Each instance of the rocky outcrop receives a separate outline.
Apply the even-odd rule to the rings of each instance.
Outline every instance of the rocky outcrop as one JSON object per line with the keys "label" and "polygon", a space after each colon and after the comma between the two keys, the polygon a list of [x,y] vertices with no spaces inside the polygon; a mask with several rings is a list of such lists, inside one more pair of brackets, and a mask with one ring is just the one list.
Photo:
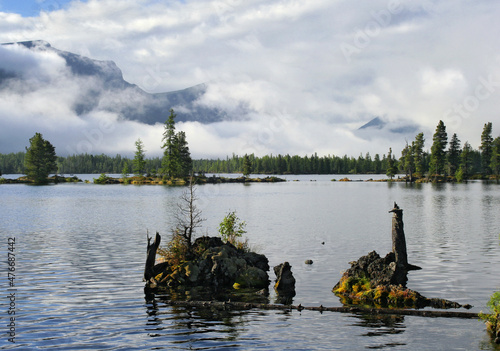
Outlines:
{"label": "rocky outcrop", "polygon": [[417,292],[410,289],[406,288],[407,272],[403,269],[401,265],[397,265],[395,261],[395,256],[392,252],[381,258],[374,250],[367,255],[362,257],[357,261],[351,263],[351,267],[343,275],[340,280],[333,289],[333,292],[340,297],[342,302],[347,305],[358,304],[374,307],[409,308],[422,308],[428,306],[436,308],[460,308],[461,304],[443,299],[430,299],[423,296]]}
{"label": "rocky outcrop", "polygon": [[192,259],[173,265],[162,263],[155,266],[154,270],[157,274],[149,283],[149,287],[188,288],[203,288],[205,292],[216,294],[229,289],[240,289],[244,288],[259,289],[267,289],[269,285],[269,277],[267,272],[269,268],[268,259],[263,255],[238,249],[230,243],[223,243],[221,239],[216,237],[201,237],[194,242],[192,248]]}
{"label": "rocky outcrop", "polygon": [[342,276],[340,280],[334,287],[332,291],[341,298],[342,302],[346,304],[362,304],[370,306],[399,308],[404,307],[419,308],[430,306],[437,308],[460,308],[461,304],[442,299],[429,299],[406,287],[408,271],[422,268],[409,264],[407,254],[402,211],[395,202],[394,208],[388,212],[393,213],[392,224],[392,251],[382,258],[374,250],[357,261],[351,262],[351,266]]}
{"label": "rocky outcrop", "polygon": [[292,298],[296,295],[295,288],[295,279],[292,273],[290,264],[287,261],[273,268],[276,276],[276,280],[274,288],[277,294],[277,298],[278,302],[286,304],[291,304]]}

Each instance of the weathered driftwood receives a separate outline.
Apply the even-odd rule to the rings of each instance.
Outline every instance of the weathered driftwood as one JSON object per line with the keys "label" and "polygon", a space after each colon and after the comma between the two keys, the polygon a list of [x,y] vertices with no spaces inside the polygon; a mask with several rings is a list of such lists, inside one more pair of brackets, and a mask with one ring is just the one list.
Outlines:
{"label": "weathered driftwood", "polygon": [[402,309],[376,308],[350,307],[349,306],[335,307],[312,306],[308,307],[300,305],[267,304],[246,302],[216,301],[191,301],[169,300],[162,300],[167,304],[175,306],[182,306],[205,307],[221,309],[253,309],[276,310],[295,310],[299,311],[306,310],[324,312],[357,313],[380,315],[404,315],[428,317],[459,318],[476,319],[480,318],[477,313],[469,312],[426,310]]}
{"label": "weathered driftwood", "polygon": [[156,253],[161,241],[161,236],[157,231],[153,245],[151,242],[152,237],[147,237],[148,241],[147,248],[147,257],[145,265],[144,277],[144,281],[149,281],[156,276],[154,266],[155,268]]}

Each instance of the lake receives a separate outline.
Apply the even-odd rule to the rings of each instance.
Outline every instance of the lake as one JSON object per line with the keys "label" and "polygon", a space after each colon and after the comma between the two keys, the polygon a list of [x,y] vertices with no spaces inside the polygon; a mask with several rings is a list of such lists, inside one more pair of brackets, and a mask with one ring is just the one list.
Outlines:
{"label": "lake", "polygon": [[[494,350],[483,323],[477,320],[404,316],[376,316],[313,311],[215,310],[167,305],[163,296],[146,300],[142,278],[146,253],[147,233],[151,236],[158,230],[166,243],[173,224],[173,214],[184,187],[80,184],[37,186],[14,184],[0,185],[1,281],[2,296],[0,349],[50,350],[334,350],[396,349],[401,350]],[[424,268],[409,273],[408,287],[427,297],[437,297],[474,305],[472,312],[487,311],[486,303],[493,292],[500,290],[500,185],[478,181],[465,184],[416,184],[373,182],[332,182],[331,178],[342,179],[339,175],[286,176],[286,183],[201,185],[197,187],[198,205],[206,219],[197,235],[217,235],[218,225],[229,211],[236,211],[239,218],[247,222],[246,235],[252,247],[269,258],[271,267],[287,261],[291,264],[298,291],[292,303],[307,306],[341,306],[339,299],[330,291],[351,262],[375,249],[382,256],[391,250],[391,211],[395,200],[403,210],[409,262]],[[15,238],[15,344],[8,341],[9,308],[8,253],[8,238]],[[363,180],[376,176],[350,175],[350,179]],[[99,175],[84,175],[78,177],[88,179]],[[315,262],[311,265],[304,264],[307,258]],[[275,294],[271,291],[270,302],[274,302]],[[270,279],[275,278],[271,268]]]}

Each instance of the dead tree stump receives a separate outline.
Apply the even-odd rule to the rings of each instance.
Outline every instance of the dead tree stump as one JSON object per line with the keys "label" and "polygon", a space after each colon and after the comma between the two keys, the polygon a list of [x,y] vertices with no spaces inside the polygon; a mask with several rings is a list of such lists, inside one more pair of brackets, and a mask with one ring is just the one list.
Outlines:
{"label": "dead tree stump", "polygon": [[149,281],[155,277],[155,269],[156,253],[161,241],[161,236],[157,231],[153,245],[151,242],[152,237],[148,236],[147,255],[144,274],[144,281]]}
{"label": "dead tree stump", "polygon": [[417,270],[422,268],[417,266],[409,264],[408,259],[406,243],[404,230],[403,217],[403,210],[394,202],[394,208],[388,213],[393,213],[392,224],[392,251],[395,256],[395,261],[398,266],[402,266],[407,270]]}

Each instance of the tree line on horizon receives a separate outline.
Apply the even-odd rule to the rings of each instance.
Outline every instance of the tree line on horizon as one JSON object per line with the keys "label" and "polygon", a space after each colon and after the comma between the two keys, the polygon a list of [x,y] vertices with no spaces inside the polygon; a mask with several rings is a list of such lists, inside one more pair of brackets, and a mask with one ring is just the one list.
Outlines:
{"label": "tree line on horizon", "polygon": [[[445,124],[440,120],[432,139],[430,151],[426,151],[424,133],[419,133],[411,143],[407,143],[401,152],[401,157],[396,158],[391,147],[387,154],[376,154],[372,157],[369,152],[354,157],[330,155],[322,156],[315,154],[303,156],[293,155],[267,155],[260,157],[253,154],[241,156],[234,154],[223,159],[191,159],[185,133],[175,131],[174,111],[170,109],[170,115],[165,124],[163,140],[164,157],[146,158],[143,145],[140,139],[135,143],[136,151],[134,159],[120,156],[96,155],[85,154],[59,157],[55,161],[58,174],[97,174],[102,173],[125,174],[133,173],[167,177],[187,177],[191,171],[198,173],[249,173],[249,163],[252,174],[385,174],[389,177],[402,173],[412,179],[427,176],[435,180],[439,177],[453,177],[460,181],[475,176],[485,177],[492,175],[498,176],[500,172],[500,137],[493,139],[491,122],[485,124],[481,137],[481,144],[478,150],[473,149],[467,141],[461,146],[457,135],[453,134],[449,142]],[[4,173],[25,173],[25,152],[0,155],[0,170]]]}
{"label": "tree line on horizon", "polygon": [[[43,138],[42,134],[37,132],[33,137],[29,139],[30,145],[26,148],[26,152],[11,153],[6,155],[0,154],[0,177],[3,173],[26,174],[27,179],[37,184],[44,184],[49,182],[48,176],[52,173],[58,174],[93,173],[97,172],[101,173],[114,172],[116,165],[120,166],[122,173],[125,179],[132,172],[140,177],[147,172],[148,161],[145,156],[144,145],[140,138],[135,142],[136,150],[134,160],[129,160],[118,155],[114,158],[104,155],[95,157],[92,155],[75,155],[67,157],[57,157],[53,145]],[[164,131],[162,139],[164,152],[162,159],[156,159],[155,174],[165,179],[184,178],[188,177],[192,171],[192,160],[184,131],[175,131],[175,114],[172,108],[169,117],[165,122]],[[82,156],[84,160],[82,165]]]}

